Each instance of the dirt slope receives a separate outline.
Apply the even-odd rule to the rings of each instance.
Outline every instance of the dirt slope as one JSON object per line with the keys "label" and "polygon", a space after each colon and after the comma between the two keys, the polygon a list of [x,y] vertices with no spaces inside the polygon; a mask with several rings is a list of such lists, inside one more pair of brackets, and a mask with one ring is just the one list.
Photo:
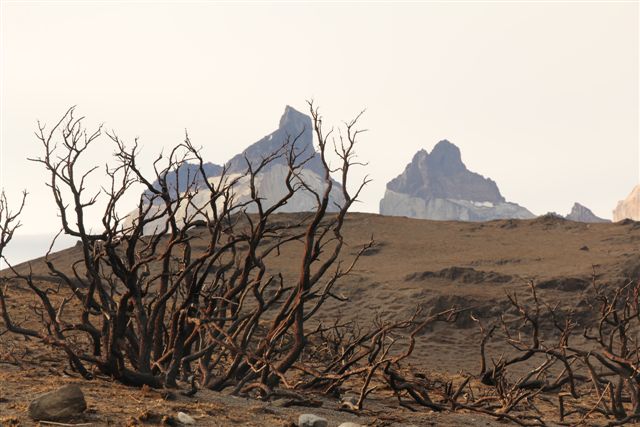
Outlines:
{"label": "dirt slope", "polygon": [[[490,319],[506,308],[505,291],[525,293],[528,280],[535,282],[543,299],[571,307],[580,307],[583,293],[589,292],[593,273],[599,283],[620,283],[630,279],[637,279],[640,273],[640,223],[629,221],[611,224],[583,224],[552,217],[543,217],[532,220],[502,220],[483,223],[439,222],[356,213],[348,216],[345,228],[345,238],[349,246],[343,251],[343,259],[348,262],[372,236],[376,244],[362,256],[353,274],[338,285],[335,291],[349,298],[347,302],[329,301],[318,320],[353,319],[365,324],[380,316],[386,318],[406,318],[421,304],[426,312],[443,310],[453,305],[467,308],[481,318]],[[311,412],[327,416],[334,426],[340,421],[355,421],[372,425],[498,425],[492,419],[473,414],[415,414],[398,407],[395,401],[371,402],[362,417],[336,411],[337,403],[327,401],[322,409],[306,408],[283,408],[254,401],[244,401],[209,391],[201,392],[193,399],[181,397],[168,402],[155,392],[147,393],[101,380],[81,383],[87,394],[90,410],[87,420],[97,425],[127,425],[146,410],[166,415],[181,410],[197,416],[200,425],[286,425],[300,413]],[[0,322],[0,421],[3,426],[13,417],[26,425],[32,425],[24,413],[29,400],[39,393],[71,381],[80,381],[72,376],[60,355],[5,332]],[[478,330],[465,311],[453,326],[436,326],[421,338],[413,355],[412,364],[428,372],[455,373],[460,371],[475,372],[478,368]],[[8,303],[17,320],[31,322],[33,314],[28,305],[30,297],[22,285],[11,284]],[[272,261],[271,269],[281,271],[285,277],[295,277],[297,266],[289,262],[291,253],[299,249],[292,245]],[[69,272],[72,262],[80,258],[80,249],[75,247],[53,254],[50,259],[58,267]],[[30,262],[34,276],[43,281],[53,281],[42,259]],[[294,215],[277,215],[277,220],[290,221]],[[17,270],[28,271],[27,263],[17,266]],[[588,308],[583,308],[585,319],[589,316]],[[0,275],[9,276],[9,271],[3,270]]]}

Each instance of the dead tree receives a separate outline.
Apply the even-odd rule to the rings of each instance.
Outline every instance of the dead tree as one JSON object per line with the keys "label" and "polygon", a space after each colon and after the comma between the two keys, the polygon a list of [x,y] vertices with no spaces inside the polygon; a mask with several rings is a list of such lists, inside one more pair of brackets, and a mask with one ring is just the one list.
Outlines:
{"label": "dead tree", "polygon": [[[23,191],[22,195],[22,199],[17,210],[13,211],[3,189],[0,193],[0,260],[6,260],[3,254],[4,250],[13,238],[15,232],[21,225],[19,218],[24,208],[27,195],[27,191]],[[4,289],[5,277],[0,278],[0,302],[3,314],[6,312],[5,305]],[[7,316],[2,316],[6,326],[9,319]]]}
{"label": "dead tree", "polygon": [[[45,332],[20,328],[13,324],[2,294],[0,298],[5,323],[11,332],[39,338],[43,343],[64,350],[74,370],[91,379],[93,369],[126,384],[174,387],[178,379],[197,375],[202,386],[217,390],[232,386],[239,390],[254,383],[267,390],[279,384],[287,384],[287,374],[303,354],[309,332],[305,326],[329,298],[338,298],[331,290],[352,269],[357,258],[345,264],[339,259],[344,243],[342,232],[346,214],[369,180],[365,178],[351,190],[347,181],[352,167],[359,164],[355,157],[355,146],[361,131],[356,128],[359,115],[335,139],[333,130],[325,133],[318,109],[309,103],[323,171],[321,189],[308,184],[302,172],[306,163],[316,154],[298,148],[300,135],[290,135],[276,151],[259,160],[246,159],[246,172],[232,175],[225,169],[217,181],[206,176],[202,157],[188,137],[165,156],[160,155],[153,163],[151,176],[139,164],[138,140],[129,146],[113,133],[106,134],[115,147],[115,160],[103,170],[109,182],[96,193],[89,193],[87,181],[96,168],[83,169],[88,150],[104,135],[101,128],[89,132],[71,107],[51,129],[39,124],[36,134],[43,148],[43,155],[35,160],[50,174],[48,184],[59,212],[63,232],[79,239],[83,255],[69,270],[47,259],[48,270],[68,287],[72,300],[65,300],[65,307],[56,307],[49,297],[46,283],[39,282],[29,273],[14,271],[18,280],[24,281],[39,299],[44,311]],[[286,166],[285,195],[266,205],[256,184],[260,174],[277,162]],[[274,214],[301,190],[309,193],[316,201],[316,208],[294,221],[273,221]],[[298,278],[289,278],[268,268],[271,259],[289,245],[297,245]],[[196,162],[198,177],[188,178],[185,192],[167,183],[172,173],[178,182],[178,169],[187,162]],[[127,217],[120,216],[122,200],[137,187],[144,187],[135,211]],[[102,227],[94,232],[88,227],[88,210],[100,206],[104,206],[101,217]],[[239,185],[248,185],[250,195],[244,200],[235,193]],[[342,203],[330,207],[332,193],[341,193]],[[333,151],[337,155],[338,167],[332,168],[328,156]],[[205,241],[204,249],[195,244]]]}
{"label": "dead tree", "polygon": [[[638,334],[640,330],[639,294],[640,282],[633,281],[620,286],[597,286],[594,275],[592,292],[585,298],[598,316],[592,326],[586,328],[581,334],[576,331],[575,312],[547,304],[540,300],[534,284],[530,283],[530,303],[525,303],[514,294],[508,295],[515,317],[502,316],[499,321],[506,341],[516,352],[510,357],[501,356],[493,360],[493,369],[486,368],[485,344],[494,336],[495,327],[488,329],[478,320],[481,330],[481,382],[494,390],[494,397],[484,397],[475,403],[459,406],[499,417],[510,416],[512,421],[524,423],[525,419],[514,413],[533,408],[536,397],[552,394],[558,397],[558,423],[570,425],[583,424],[589,416],[596,413],[612,420],[605,425],[620,425],[640,419],[640,355],[638,351]],[[546,330],[549,340],[542,337],[542,330]],[[571,421],[565,421],[571,415],[579,417]],[[575,343],[581,338],[586,342],[579,344]],[[518,376],[513,373],[518,366]]]}
{"label": "dead tree", "polygon": [[21,201],[16,211],[12,211],[4,190],[0,191],[0,259],[3,259],[3,251],[12,239],[15,232],[21,225],[19,218],[24,208],[27,196],[27,192],[23,190]]}

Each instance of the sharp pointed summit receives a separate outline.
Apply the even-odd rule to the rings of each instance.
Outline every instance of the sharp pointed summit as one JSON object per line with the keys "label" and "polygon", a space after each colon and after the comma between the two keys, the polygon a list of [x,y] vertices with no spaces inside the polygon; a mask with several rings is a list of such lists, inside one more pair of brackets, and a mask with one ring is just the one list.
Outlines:
{"label": "sharp pointed summit", "polygon": [[307,130],[311,130],[311,118],[305,114],[288,105],[287,105],[279,123],[279,128],[285,128],[293,131],[297,133],[302,132],[306,128]]}
{"label": "sharp pointed summit", "polygon": [[[282,149],[284,143],[295,143],[295,151],[303,158],[312,157],[304,167],[320,174],[322,170],[321,161],[313,145],[312,121],[310,117],[287,105],[283,114],[280,119],[278,128],[250,146],[227,162],[228,173],[244,173],[247,169],[247,159],[255,166],[266,157]],[[286,164],[285,156],[270,163],[267,169],[280,165]]]}
{"label": "sharp pointed summit", "polygon": [[[286,154],[291,145],[298,156],[296,164],[301,166],[295,179],[304,181],[305,187],[298,190],[284,205],[279,208],[277,212],[302,212],[314,210],[318,202],[315,196],[309,189],[321,194],[325,187],[324,170],[320,155],[314,148],[311,118],[290,106],[286,106],[277,129],[249,146],[227,162],[225,180],[238,179],[233,187],[234,203],[241,205],[250,200],[250,183],[247,174],[249,162],[254,168],[264,160],[275,153],[283,154],[274,158],[255,176],[255,187],[265,209],[271,206],[288,192],[285,184],[289,170]],[[179,192],[183,192],[195,183],[198,190],[190,202],[192,206],[202,207],[204,213],[210,211],[208,204],[210,194],[198,173],[197,164],[185,163],[177,170],[180,184]],[[336,211],[344,202],[341,186],[334,180],[327,211]],[[217,183],[222,179],[223,167],[207,162],[204,167],[208,182]],[[177,218],[183,218],[189,214],[188,207],[182,206],[177,213]],[[254,204],[250,203],[243,208],[250,214],[258,210]],[[176,174],[172,172],[166,177],[175,186]],[[153,230],[154,224],[150,224],[146,232]]]}

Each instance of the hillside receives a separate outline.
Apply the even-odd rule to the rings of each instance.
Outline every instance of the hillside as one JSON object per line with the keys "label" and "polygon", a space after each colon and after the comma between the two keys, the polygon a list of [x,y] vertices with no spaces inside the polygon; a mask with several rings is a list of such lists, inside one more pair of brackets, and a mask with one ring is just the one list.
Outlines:
{"label": "hillside", "polygon": [[[334,292],[348,298],[344,303],[330,299],[317,320],[328,322],[354,320],[363,325],[374,322],[376,317],[401,319],[410,316],[417,305],[422,305],[426,313],[441,311],[453,305],[469,309],[460,315],[454,325],[437,325],[418,339],[410,364],[433,376],[478,371],[479,337],[477,326],[469,317],[470,312],[487,322],[508,309],[504,293],[515,291],[524,296],[527,292],[527,281],[535,281],[541,299],[583,311],[580,317],[587,324],[594,312],[582,304],[584,295],[590,292],[593,273],[600,284],[617,284],[639,277],[640,271],[640,224],[633,222],[585,224],[550,216],[529,220],[499,220],[482,223],[422,220],[355,213],[348,215],[345,226],[345,238],[348,245],[341,257],[349,261],[372,236],[376,243],[362,255],[354,271],[334,288]],[[58,384],[77,380],[86,390],[91,411],[88,416],[98,425],[128,425],[129,419],[148,409],[158,412],[181,410],[202,416],[200,425],[261,424],[267,418],[276,425],[284,425],[302,412],[317,412],[335,422],[339,420],[379,425],[433,425],[425,417],[397,407],[395,400],[372,400],[360,417],[336,411],[336,402],[325,402],[324,408],[282,408],[249,400],[250,411],[243,410],[234,398],[207,391],[198,392],[197,400],[182,398],[168,404],[151,391],[147,393],[102,381],[84,382],[73,375],[61,357],[15,335],[4,333],[4,323],[0,323],[0,380],[3,386],[0,414],[30,424],[23,411],[31,397]],[[22,283],[10,282],[8,304],[15,318],[31,323],[33,315],[28,303],[31,297]],[[499,425],[493,419],[475,414],[455,414],[437,415],[438,425],[476,425],[476,419],[482,419],[482,425]],[[300,248],[291,246],[272,260],[270,266],[288,278],[295,277],[298,266],[288,262],[289,255]],[[71,264],[81,257],[80,247],[74,247],[53,254],[50,259],[63,270],[71,271]],[[30,263],[34,277],[40,281],[54,282],[41,258]],[[509,349],[497,342],[487,347],[494,355]],[[273,219],[285,222],[294,220],[300,214],[279,214]],[[28,273],[27,263],[16,266],[17,271]],[[394,411],[394,419],[381,422],[390,410]],[[193,235],[197,240],[205,231],[199,228]],[[205,242],[201,238],[195,248],[204,248]],[[3,270],[0,274],[8,278],[11,272]]]}

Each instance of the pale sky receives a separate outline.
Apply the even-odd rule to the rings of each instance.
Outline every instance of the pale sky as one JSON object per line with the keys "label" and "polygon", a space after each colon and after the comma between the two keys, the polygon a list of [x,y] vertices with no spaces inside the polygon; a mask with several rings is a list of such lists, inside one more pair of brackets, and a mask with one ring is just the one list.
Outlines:
{"label": "pale sky", "polygon": [[[576,200],[608,219],[617,201],[625,197],[639,181],[639,8],[637,2],[551,2],[297,3],[135,2],[1,2],[1,62],[0,185],[14,201],[24,187],[30,192],[21,234],[56,232],[59,226],[42,167],[25,160],[41,153],[33,134],[38,119],[51,124],[72,104],[92,124],[102,122],[128,141],[139,135],[145,161],[182,140],[185,127],[195,143],[203,146],[204,159],[220,164],[275,129],[286,104],[306,112],[305,100],[313,98],[325,114],[325,123],[339,123],[367,108],[362,124],[370,131],[363,135],[359,149],[361,159],[370,162],[365,171],[374,179],[354,210],[376,212],[387,182],[400,173],[418,149],[430,150],[440,139],[448,139],[460,148],[467,168],[495,180],[504,196],[540,215],[552,210],[565,215]],[[112,149],[105,138],[103,147],[93,152],[90,161],[103,165]]]}

